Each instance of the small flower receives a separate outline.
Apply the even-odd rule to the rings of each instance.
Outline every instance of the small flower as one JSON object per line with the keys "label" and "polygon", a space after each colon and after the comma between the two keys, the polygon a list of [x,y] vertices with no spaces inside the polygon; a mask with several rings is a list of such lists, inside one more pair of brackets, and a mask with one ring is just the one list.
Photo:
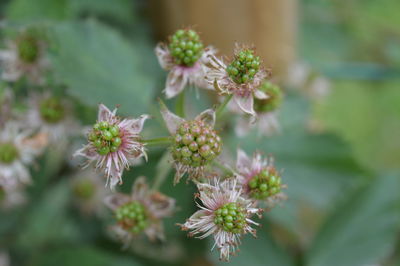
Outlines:
{"label": "small flower", "polygon": [[[235,130],[238,136],[244,136],[252,129],[256,127],[258,130],[259,135],[266,136],[270,136],[280,130],[280,127],[277,115],[278,108],[282,105],[283,95],[281,89],[276,85],[268,81],[264,81],[262,85],[258,89],[263,92],[267,95],[267,99],[255,99],[254,104],[254,108],[257,114],[257,119],[255,119],[241,116],[236,124]],[[240,108],[234,102],[228,106],[233,112],[238,113]]]}
{"label": "small flower", "polygon": [[198,238],[202,239],[213,234],[215,243],[213,249],[216,245],[220,252],[220,259],[228,261],[231,254],[234,254],[240,242],[240,238],[244,234],[250,233],[256,237],[256,230],[251,227],[251,224],[259,225],[250,218],[254,213],[260,215],[261,210],[254,207],[254,202],[241,196],[242,190],[237,188],[236,179],[229,178],[221,182],[216,178],[207,183],[197,183],[199,193],[197,196],[200,200],[202,204],[197,203],[197,206],[201,209],[196,212],[180,227],[186,231],[190,230],[189,236],[201,234]]}
{"label": "small flower", "polygon": [[211,54],[208,63],[206,66],[206,81],[212,86],[222,95],[226,94],[230,95],[233,94],[234,100],[243,112],[255,116],[256,114],[254,110],[254,97],[257,99],[266,99],[267,95],[258,88],[267,76],[266,70],[261,67],[261,61],[259,57],[254,54],[254,49],[249,47],[236,45],[234,53],[234,58],[228,66],[224,62]]}
{"label": "small flower", "polygon": [[34,136],[30,136],[30,132],[22,130],[20,125],[15,122],[10,121],[0,131],[0,182],[2,185],[7,184],[15,184],[16,179],[20,183],[30,183],[31,179],[29,171],[27,167],[32,164],[35,157],[41,153],[43,149],[47,144],[47,136],[42,134],[38,134]]}
{"label": "small flower", "polygon": [[45,57],[45,44],[37,35],[30,31],[26,30],[19,35],[15,40],[7,42],[8,50],[0,50],[0,64],[3,68],[2,77],[5,81],[16,81],[23,77],[27,77],[32,83],[39,84],[43,82],[43,72],[49,66],[49,62]]}
{"label": "small flower", "polygon": [[286,185],[281,184],[281,176],[274,166],[272,158],[264,159],[262,158],[261,154],[256,152],[251,160],[245,152],[238,148],[237,155],[237,159],[236,168],[238,175],[239,186],[243,189],[244,194],[249,198],[253,200],[265,201],[267,208],[271,208],[275,205],[277,201],[285,199],[287,197],[281,192],[282,188],[286,188]]}
{"label": "small flower", "polygon": [[67,142],[69,137],[79,131],[79,126],[70,114],[71,112],[69,104],[66,100],[60,98],[52,95],[49,93],[45,93],[42,95],[35,94],[30,99],[29,106],[31,107],[28,111],[26,124],[31,128],[38,129],[42,132],[49,135],[50,142],[54,143]]}
{"label": "small flower", "polygon": [[104,170],[107,178],[106,186],[109,183],[112,190],[118,182],[122,185],[122,176],[124,169],[129,167],[138,158],[146,155],[144,145],[140,140],[141,138],[139,134],[142,131],[144,122],[149,116],[143,115],[136,119],[125,119],[121,120],[116,114],[117,108],[111,111],[104,105],[100,103],[97,122],[87,136],[89,143],[79,150],[75,152],[74,156],[82,156],[87,158],[86,166],[93,162],[96,162],[96,168]]}
{"label": "small flower", "polygon": [[90,215],[95,214],[100,216],[104,210],[103,199],[109,194],[109,190],[105,189],[103,182],[100,180],[98,175],[93,169],[87,168],[82,172],[78,173],[71,181],[71,185],[74,196],[75,203],[84,215]]}
{"label": "small flower", "polygon": [[180,29],[174,33],[171,37],[168,45],[164,43],[158,44],[155,50],[157,56],[161,67],[169,72],[166,82],[166,87],[164,91],[167,98],[172,98],[174,97],[183,91],[186,85],[193,85],[200,88],[213,89],[204,81],[204,64],[208,61],[208,57],[214,54],[215,50],[211,47],[204,48],[199,36],[193,29]]}
{"label": "small flower", "polygon": [[215,114],[214,110],[210,109],[204,111],[193,120],[187,121],[169,111],[165,105],[161,103],[161,111],[163,118],[170,133],[173,137],[173,144],[171,147],[171,151],[175,166],[176,172],[174,180],[174,184],[177,184],[185,173],[189,174],[190,178],[195,179],[201,176],[204,171],[205,166],[214,160],[222,151],[222,140],[214,129],[215,119]]}
{"label": "small flower", "polygon": [[150,240],[153,241],[157,239],[164,240],[164,236],[162,220],[163,218],[171,216],[175,208],[175,200],[162,194],[159,192],[149,190],[145,177],[138,177],[132,188],[132,193],[130,196],[125,194],[117,193],[109,196],[105,198],[105,204],[113,211],[118,224],[112,228],[113,232],[119,237],[120,237],[125,246],[128,246],[134,238],[138,237],[141,233],[145,233]]}

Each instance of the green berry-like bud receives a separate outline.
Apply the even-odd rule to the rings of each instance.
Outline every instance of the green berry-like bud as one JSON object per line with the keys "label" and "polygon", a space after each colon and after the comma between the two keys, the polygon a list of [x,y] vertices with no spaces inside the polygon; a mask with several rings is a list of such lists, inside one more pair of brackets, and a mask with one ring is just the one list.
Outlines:
{"label": "green berry-like bud", "polygon": [[106,146],[103,146],[101,147],[97,150],[100,155],[107,155],[110,151],[110,147]]}
{"label": "green berry-like bud", "polygon": [[16,160],[19,156],[19,152],[17,148],[14,144],[9,142],[4,142],[6,143],[0,143],[0,163],[6,164],[10,164]]}
{"label": "green berry-like bud", "polygon": [[248,190],[251,197],[255,199],[262,200],[266,199],[267,197],[275,195],[281,191],[281,178],[279,174],[273,166],[269,166],[256,175],[252,177],[248,183]]}
{"label": "green berry-like bud", "polygon": [[107,130],[103,130],[102,132],[102,136],[105,140],[110,141],[113,137],[113,136],[111,132]]}
{"label": "green berry-like bud", "polygon": [[256,74],[259,70],[260,62],[260,58],[254,55],[254,50],[250,49],[244,49],[234,55],[234,60],[228,65],[226,70],[232,80],[237,83],[240,84],[246,83],[252,80]]}
{"label": "green berry-like bud", "polygon": [[140,233],[149,226],[149,221],[148,216],[146,212],[146,208],[141,202],[137,201],[133,201],[123,205],[116,209],[115,216],[120,226],[126,230],[136,234]]}
{"label": "green berry-like bud", "polygon": [[255,111],[260,112],[268,112],[273,111],[280,107],[282,103],[283,98],[283,94],[281,89],[276,85],[268,81],[265,81],[258,89],[264,92],[268,95],[267,99],[260,100],[255,98],[254,107]]}
{"label": "green berry-like bud", "polygon": [[93,146],[97,148],[97,152],[101,155],[106,155],[111,152],[117,152],[122,143],[122,135],[118,126],[116,125],[110,125],[107,121],[102,121],[97,123],[93,126],[93,130],[88,134],[88,141],[92,142]]}
{"label": "green berry-like bud", "polygon": [[39,107],[39,109],[40,115],[42,119],[49,123],[56,123],[63,119],[65,115],[65,110],[59,98],[54,97],[50,97],[40,102]]}
{"label": "green berry-like bud", "polygon": [[172,55],[176,64],[188,66],[193,66],[201,56],[203,52],[203,45],[200,40],[199,36],[194,30],[190,30],[180,29],[175,32],[170,38],[169,47]]}
{"label": "green berry-like bud", "polygon": [[118,126],[114,125],[112,126],[111,126],[109,130],[111,134],[115,137],[119,136],[120,135],[119,128]]}
{"label": "green berry-like bud", "polygon": [[22,61],[28,64],[30,64],[35,63],[39,56],[39,45],[38,41],[35,37],[28,35],[27,35],[20,37],[17,41],[17,43],[18,55],[21,60]]}
{"label": "green berry-like bud", "polygon": [[242,233],[243,229],[246,224],[246,210],[241,206],[235,202],[231,202],[224,205],[217,209],[214,214],[214,223],[218,226],[225,231],[235,233]]}
{"label": "green berry-like bud", "polygon": [[221,139],[213,129],[209,125],[202,121],[195,120],[182,123],[177,130],[174,140],[176,140],[171,148],[173,158],[178,162],[195,167],[204,166],[213,160],[221,153],[222,147]]}
{"label": "green berry-like bud", "polygon": [[112,141],[112,145],[116,147],[119,147],[122,143],[122,141],[120,137],[115,137]]}
{"label": "green berry-like bud", "polygon": [[99,128],[102,130],[108,129],[109,125],[108,122],[104,121],[101,121],[99,124]]}

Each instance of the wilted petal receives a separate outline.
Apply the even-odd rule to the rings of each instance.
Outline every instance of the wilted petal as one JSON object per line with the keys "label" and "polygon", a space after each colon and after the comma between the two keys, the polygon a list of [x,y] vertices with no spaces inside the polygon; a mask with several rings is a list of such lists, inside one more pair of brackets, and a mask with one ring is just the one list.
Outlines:
{"label": "wilted petal", "polygon": [[132,132],[139,133],[143,130],[143,126],[145,121],[149,118],[151,118],[147,115],[141,115],[138,119],[134,119],[133,118],[131,126],[133,130]]}
{"label": "wilted petal", "polygon": [[188,81],[188,78],[185,72],[178,66],[175,66],[169,73],[166,82],[166,87],[164,91],[166,95],[166,98],[172,98],[174,97],[183,91]]}
{"label": "wilted petal", "polygon": [[115,109],[112,113],[104,104],[99,104],[98,119],[98,121],[104,121],[109,120],[110,117],[114,115],[115,115],[116,111]]}
{"label": "wilted petal", "polygon": [[148,186],[146,182],[146,180],[144,176],[139,176],[135,181],[132,187],[132,195],[136,198],[145,198],[148,193]]}
{"label": "wilted petal", "polygon": [[162,43],[160,43],[156,46],[155,51],[155,53],[159,62],[159,63],[163,69],[168,70],[172,67],[173,63],[169,50],[166,44]]}
{"label": "wilted petal", "polygon": [[244,151],[240,149],[238,149],[237,152],[237,160],[236,167],[239,173],[247,173],[249,168],[250,167],[252,162],[251,161],[250,159]]}
{"label": "wilted petal", "polygon": [[264,92],[258,89],[256,90],[255,91],[254,96],[258,99],[262,100],[267,99],[270,97]]}
{"label": "wilted petal", "polygon": [[253,95],[250,94],[250,95],[246,97],[242,97],[238,95],[234,95],[234,99],[242,111],[251,115],[254,116],[256,115],[253,105],[254,103]]}
{"label": "wilted petal", "polygon": [[211,109],[208,109],[204,111],[197,116],[196,116],[195,120],[201,120],[205,122],[211,126],[214,127],[216,118],[215,110]]}
{"label": "wilted petal", "polygon": [[106,197],[105,197],[104,201],[105,205],[111,209],[111,210],[115,210],[122,205],[128,202],[129,202],[129,197],[125,195],[118,193],[110,195]]}
{"label": "wilted petal", "polygon": [[173,135],[177,133],[176,132],[178,128],[185,120],[182,118],[172,113],[161,100],[159,100],[161,112],[163,118],[165,122],[169,132]]}

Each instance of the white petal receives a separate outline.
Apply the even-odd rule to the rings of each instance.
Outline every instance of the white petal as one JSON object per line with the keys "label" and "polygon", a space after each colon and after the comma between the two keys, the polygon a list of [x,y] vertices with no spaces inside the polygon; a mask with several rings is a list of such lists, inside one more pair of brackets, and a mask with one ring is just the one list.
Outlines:
{"label": "white petal", "polygon": [[100,104],[99,106],[98,117],[98,121],[104,121],[108,120],[109,117],[113,115],[113,114],[104,104]]}
{"label": "white petal", "polygon": [[234,99],[239,106],[242,111],[253,116],[257,115],[256,114],[253,107],[254,102],[253,95],[250,94],[250,95],[246,97],[242,97],[237,95],[234,95]]}
{"label": "white petal", "polygon": [[170,133],[170,134],[175,135],[178,128],[185,120],[182,118],[174,114],[170,111],[169,110],[161,100],[160,101],[160,107],[162,116]]}
{"label": "white petal", "polygon": [[126,196],[120,193],[118,193],[110,195],[104,198],[104,204],[112,210],[115,210],[122,205],[129,201],[129,197]]}
{"label": "white petal", "polygon": [[258,99],[262,100],[270,98],[266,93],[258,89],[256,90],[255,91],[254,96]]}
{"label": "white petal", "polygon": [[164,91],[166,95],[166,98],[172,98],[174,97],[183,91],[187,83],[188,79],[188,78],[185,72],[183,71],[178,67],[174,67],[169,73],[166,82],[166,87]]}
{"label": "white petal", "polygon": [[168,48],[165,44],[161,43],[160,43],[156,46],[155,51],[155,53],[159,62],[159,63],[163,69],[168,70],[173,66],[173,62]]}
{"label": "white petal", "polygon": [[240,149],[238,149],[237,152],[237,160],[236,167],[239,173],[247,173],[248,170],[251,165],[251,161],[250,159],[244,151]]}

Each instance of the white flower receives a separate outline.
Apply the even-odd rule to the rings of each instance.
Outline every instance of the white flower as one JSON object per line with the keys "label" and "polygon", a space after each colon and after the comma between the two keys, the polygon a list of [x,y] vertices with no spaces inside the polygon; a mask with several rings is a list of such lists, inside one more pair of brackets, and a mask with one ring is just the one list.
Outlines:
{"label": "white flower", "polygon": [[131,195],[116,193],[105,198],[104,202],[113,211],[118,222],[118,224],[112,227],[113,233],[127,246],[137,237],[142,233],[145,233],[150,240],[153,241],[157,239],[164,240],[164,236],[162,220],[163,218],[171,216],[175,208],[175,200],[159,192],[155,191],[149,189],[145,177],[138,177],[133,185]]}
{"label": "white flower", "polygon": [[246,197],[251,199],[265,202],[268,209],[273,207],[280,200],[286,199],[286,195],[281,192],[282,188],[286,188],[286,185],[281,184],[281,176],[274,166],[272,157],[265,159],[262,156],[259,152],[254,153],[253,157],[249,158],[243,150],[238,149],[237,154],[236,170],[238,174],[238,183]]}
{"label": "white flower", "polygon": [[2,68],[1,78],[6,81],[16,81],[23,77],[27,77],[30,82],[37,84],[43,83],[43,73],[49,66],[49,62],[45,56],[45,44],[35,36],[32,35],[24,31],[18,38],[12,41],[10,40],[6,42],[7,48],[6,50],[0,50],[0,64]]}
{"label": "white flower", "polygon": [[228,261],[230,255],[235,253],[240,243],[240,239],[243,234],[249,233],[256,237],[256,230],[251,227],[251,224],[256,225],[259,224],[250,219],[253,214],[260,214],[261,210],[254,207],[254,203],[250,200],[246,199],[241,195],[242,190],[237,188],[236,179],[230,178],[222,182],[217,179],[213,179],[208,183],[198,183],[197,185],[199,192],[197,196],[201,202],[196,205],[201,209],[196,212],[181,226],[182,230],[190,230],[189,236],[200,234],[198,238],[202,239],[213,234],[215,243],[213,249],[216,245],[220,252],[220,259]]}
{"label": "white flower", "polygon": [[55,143],[60,144],[60,142],[67,143],[69,137],[79,132],[79,126],[76,121],[71,115],[71,109],[68,101],[54,96],[48,92],[41,95],[37,94],[32,95],[29,100],[29,104],[30,108],[27,113],[26,120],[26,125],[33,129],[37,129],[41,132],[47,134],[51,143]]}
{"label": "white flower", "polygon": [[107,179],[106,186],[108,182],[112,190],[118,182],[122,185],[122,176],[124,169],[129,167],[138,157],[146,156],[144,144],[140,140],[140,132],[142,131],[144,122],[149,116],[143,115],[136,119],[125,119],[121,120],[116,114],[117,108],[111,112],[105,105],[101,104],[99,106],[98,119],[92,130],[88,135],[89,143],[79,150],[75,152],[74,156],[84,156],[87,160],[86,166],[93,162],[96,162],[96,168],[105,171]]}
{"label": "white flower", "polygon": [[47,136],[43,134],[38,134],[34,136],[31,136],[30,132],[22,130],[20,125],[15,122],[9,121],[0,132],[0,182],[3,184],[14,184],[16,180],[21,183],[30,183],[31,177],[28,168],[29,165],[33,163],[34,158],[41,153],[43,149],[47,144]]}
{"label": "white flower", "polygon": [[[216,52],[214,48],[210,47],[203,49],[199,47],[200,51],[195,50],[195,53],[199,53],[199,58],[192,64],[187,65],[182,62],[179,65],[173,54],[167,44],[163,43],[159,43],[155,48],[155,52],[161,67],[169,72],[166,82],[165,93],[167,98],[173,98],[184,90],[187,85],[192,85],[199,88],[212,89],[212,88],[204,79],[205,74],[204,69],[204,65],[208,62],[208,58]],[[202,48],[202,45],[198,38],[198,35],[192,30],[179,30],[183,37],[183,35],[190,32],[196,39],[192,42],[198,43]],[[189,50],[193,53],[192,46]],[[179,37],[173,36],[174,39]]]}
{"label": "white flower", "polygon": [[[206,79],[210,86],[212,86],[222,95],[233,95],[234,100],[243,112],[254,116],[257,114],[254,110],[254,97],[258,99],[267,99],[267,95],[262,91],[258,89],[259,87],[267,76],[267,71],[263,68],[259,66],[260,62],[259,59],[254,63],[256,70],[253,67],[254,73],[250,79],[247,74],[244,74],[238,78],[242,78],[240,82],[234,80],[228,70],[231,65],[227,65],[220,59],[213,55],[211,55],[205,69],[206,73]],[[238,61],[241,53],[245,52],[250,54],[254,58],[253,49],[236,45],[235,52],[235,58],[232,64]],[[248,71],[249,69],[245,67],[243,71]],[[247,75],[245,80],[243,80],[243,75]],[[246,59],[246,55],[244,55],[245,61]]]}
{"label": "white flower", "polygon": [[205,167],[215,159],[222,152],[222,141],[214,129],[215,121],[215,111],[211,109],[208,109],[204,111],[192,120],[188,121],[170,112],[165,105],[161,102],[161,113],[168,129],[173,138],[173,144],[171,147],[171,152],[174,159],[174,164],[176,171],[174,180],[174,184],[178,183],[185,173],[188,173],[190,179],[196,179],[204,173]]}

